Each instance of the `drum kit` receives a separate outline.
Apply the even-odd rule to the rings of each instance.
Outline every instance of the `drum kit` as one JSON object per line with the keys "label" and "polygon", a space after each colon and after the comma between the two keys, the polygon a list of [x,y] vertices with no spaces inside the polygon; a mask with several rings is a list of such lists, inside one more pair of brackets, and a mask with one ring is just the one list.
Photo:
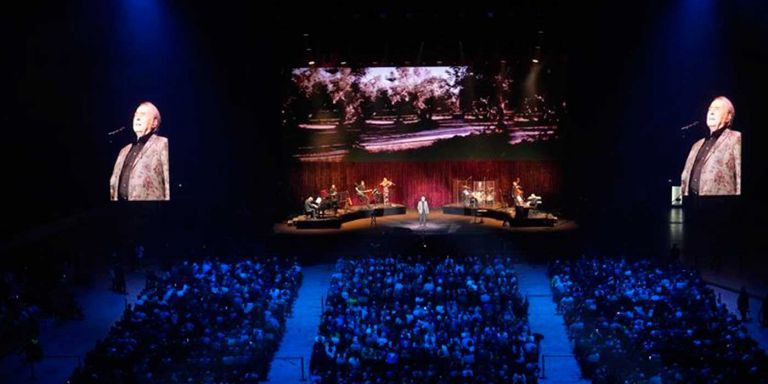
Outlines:
{"label": "drum kit", "polygon": [[464,184],[461,188],[462,190],[461,194],[465,205],[478,207],[479,205],[490,206],[494,204],[495,198],[494,181],[476,181],[474,182]]}
{"label": "drum kit", "polygon": [[492,204],[494,200],[494,193],[492,189],[487,190],[489,191],[476,191],[472,193],[472,197],[476,199],[479,203],[480,202],[487,204]]}

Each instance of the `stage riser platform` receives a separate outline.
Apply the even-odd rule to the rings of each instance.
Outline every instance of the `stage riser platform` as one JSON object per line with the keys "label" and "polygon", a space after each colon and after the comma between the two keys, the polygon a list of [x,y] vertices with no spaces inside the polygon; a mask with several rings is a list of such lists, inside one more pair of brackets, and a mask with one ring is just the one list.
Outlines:
{"label": "stage riser platform", "polygon": [[406,214],[406,210],[405,206],[399,205],[395,205],[387,207],[381,207],[368,209],[364,208],[354,210],[335,217],[301,220],[295,221],[296,229],[339,229],[343,223],[363,219],[369,219],[373,214],[377,217],[400,215]]}
{"label": "stage riser platform", "polygon": [[474,217],[478,217],[495,219],[503,222],[506,221],[512,226],[518,227],[539,226],[546,226],[551,227],[555,225],[557,220],[547,214],[542,217],[532,217],[516,219],[508,211],[498,208],[478,208],[466,207],[462,205],[447,205],[442,208],[444,214],[458,215]]}

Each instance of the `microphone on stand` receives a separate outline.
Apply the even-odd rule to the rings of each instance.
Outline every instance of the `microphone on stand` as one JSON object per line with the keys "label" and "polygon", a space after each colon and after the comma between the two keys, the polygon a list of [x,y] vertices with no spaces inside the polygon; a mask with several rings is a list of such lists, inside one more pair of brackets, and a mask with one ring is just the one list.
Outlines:
{"label": "microphone on stand", "polygon": [[107,132],[107,136],[109,137],[109,141],[111,145],[113,139],[115,139],[115,135],[125,130],[125,126],[123,126],[110,132]]}
{"label": "microphone on stand", "polygon": [[680,130],[686,130],[691,128],[699,124],[699,121],[695,121],[691,123],[680,128]]}
{"label": "microphone on stand", "polygon": [[107,135],[111,136],[119,133],[125,130],[125,126],[123,126],[119,128],[114,130],[115,131],[107,132]]}
{"label": "microphone on stand", "polygon": [[113,131],[107,133],[107,135],[111,136],[116,134],[124,130],[125,130],[126,127],[125,126],[121,126],[121,127]]}

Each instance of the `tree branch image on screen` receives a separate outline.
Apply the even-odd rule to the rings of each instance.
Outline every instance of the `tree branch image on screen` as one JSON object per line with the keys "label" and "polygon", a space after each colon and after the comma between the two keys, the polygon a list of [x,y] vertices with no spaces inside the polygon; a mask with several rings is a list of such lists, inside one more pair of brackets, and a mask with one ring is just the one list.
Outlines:
{"label": "tree branch image on screen", "polygon": [[561,118],[565,111],[561,84],[542,72],[538,65],[513,67],[509,66],[476,68],[463,66],[334,68],[296,68],[291,71],[282,110],[287,152],[298,162],[452,160],[506,159],[510,160],[551,158],[557,143]]}
{"label": "tree branch image on screen", "polygon": [[731,101],[722,95],[712,101],[707,112],[706,121],[709,131],[707,136],[697,141],[692,147],[688,155],[681,177],[681,188],[684,196],[741,195],[741,133],[732,129],[735,113],[735,109]]}
{"label": "tree branch image on screen", "polygon": [[136,137],[134,142],[123,147],[120,151],[115,162],[112,175],[110,179],[110,199],[114,201],[139,201],[170,200],[169,154],[167,138],[157,135],[161,122],[161,115],[156,106],[150,102],[142,102],[136,110],[133,119],[133,129]]}

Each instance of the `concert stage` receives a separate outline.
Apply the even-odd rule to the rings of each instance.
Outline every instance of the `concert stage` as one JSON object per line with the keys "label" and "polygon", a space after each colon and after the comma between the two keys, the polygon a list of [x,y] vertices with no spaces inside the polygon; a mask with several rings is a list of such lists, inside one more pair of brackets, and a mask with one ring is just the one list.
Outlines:
{"label": "concert stage", "polygon": [[370,220],[372,216],[379,217],[398,215],[402,215],[406,213],[405,205],[397,204],[386,205],[382,204],[373,204],[369,207],[362,206],[353,208],[335,216],[331,216],[319,217],[315,219],[308,219],[303,215],[293,220],[292,222],[296,229],[337,229],[341,228],[342,224],[348,222],[362,219],[366,219]]}
{"label": "concert stage", "polygon": [[487,215],[482,222],[478,222],[472,217],[468,216],[442,213],[438,208],[429,214],[426,227],[420,227],[418,221],[418,215],[414,209],[408,209],[405,213],[384,217],[378,216],[376,224],[372,225],[371,220],[363,216],[360,219],[342,222],[339,218],[334,225],[341,226],[321,228],[318,224],[315,228],[303,226],[310,223],[302,223],[303,229],[296,228],[299,221],[294,221],[290,224],[285,222],[274,225],[273,230],[277,235],[320,235],[324,236],[337,234],[341,235],[354,233],[362,235],[369,234],[375,234],[379,235],[385,233],[406,235],[410,234],[425,235],[485,235],[511,233],[537,233],[566,232],[578,229],[578,225],[574,221],[561,219],[550,225],[532,225],[536,222],[528,222],[529,226],[520,226],[527,222],[517,223],[512,219],[512,226],[502,226],[502,222]]}
{"label": "concert stage", "polygon": [[464,206],[463,204],[448,204],[443,207],[443,214],[468,216],[482,220],[486,218],[490,218],[509,223],[510,226],[517,227],[552,227],[558,222],[558,218],[551,214],[533,209],[526,209],[527,213],[526,217],[516,217],[515,208],[505,208],[498,204],[487,207],[478,207],[476,208]]}

